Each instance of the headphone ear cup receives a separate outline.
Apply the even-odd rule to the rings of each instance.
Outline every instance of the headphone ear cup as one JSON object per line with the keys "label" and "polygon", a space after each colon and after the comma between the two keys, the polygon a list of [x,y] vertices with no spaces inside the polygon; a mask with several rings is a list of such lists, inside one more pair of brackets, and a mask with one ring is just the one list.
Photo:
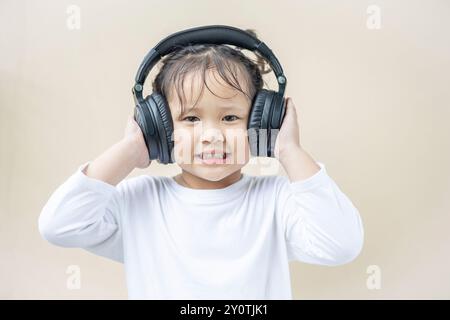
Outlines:
{"label": "headphone ear cup", "polygon": [[155,131],[154,122],[146,100],[142,103],[137,104],[134,110],[134,118],[140,128],[142,132],[143,136],[149,155],[150,160],[157,158],[158,154],[158,150],[154,140]]}
{"label": "headphone ear cup", "polygon": [[252,107],[250,113],[247,127],[248,131],[248,137],[251,155],[255,156],[259,156],[259,138],[261,126],[261,120],[263,112],[265,102],[266,98],[267,90],[263,89],[257,92],[253,101]]}
{"label": "headphone ear cup", "polygon": [[254,99],[252,110],[249,117],[248,131],[251,154],[255,156],[270,156],[268,153],[268,149],[270,134],[270,123],[272,115],[274,98],[277,94],[273,91],[264,89],[260,89],[257,93]]}
{"label": "headphone ear cup", "polygon": [[164,164],[173,163],[173,159],[172,154],[174,144],[172,136],[173,136],[173,122],[170,110],[166,100],[163,95],[155,92],[151,94],[148,98],[149,103],[154,106],[153,110],[154,110],[157,118],[156,125],[156,131],[159,137],[158,141],[159,147],[159,154],[158,161]]}
{"label": "headphone ear cup", "polygon": [[285,101],[284,97],[275,92],[272,101],[269,114],[270,114],[270,119],[268,133],[267,156],[271,157],[275,156],[274,152],[275,148],[276,140],[284,118],[285,114]]}

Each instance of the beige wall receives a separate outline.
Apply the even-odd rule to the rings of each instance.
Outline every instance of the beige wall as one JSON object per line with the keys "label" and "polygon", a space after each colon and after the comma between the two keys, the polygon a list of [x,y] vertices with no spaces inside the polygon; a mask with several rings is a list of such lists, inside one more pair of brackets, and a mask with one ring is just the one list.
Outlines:
{"label": "beige wall", "polygon": [[[180,29],[209,24],[228,24],[243,28],[254,28],[279,57],[289,81],[287,93],[299,107],[303,145],[315,159],[325,163],[329,173],[359,209],[364,220],[366,236],[364,250],[358,259],[349,265],[331,268],[297,263],[291,264],[294,297],[298,299],[354,298],[358,299],[427,298],[450,298],[450,257],[449,253],[450,191],[449,144],[450,94],[450,5],[448,1],[349,1],[84,1],[24,1],[2,0],[0,4],[0,139],[1,147],[0,170],[0,298],[126,298],[126,286],[122,266],[78,249],[63,249],[48,244],[40,237],[37,227],[38,214],[50,195],[81,163],[94,158],[122,136],[127,115],[131,114],[133,106],[130,89],[138,66],[146,52],[162,38]],[[78,5],[81,10],[81,30],[68,30],[66,8],[71,4]],[[78,265],[81,271],[81,290],[68,290],[66,269],[71,265]],[[179,171],[178,167],[152,164],[147,170],[135,170],[132,174],[173,175]],[[377,265],[381,271],[381,290],[370,290],[367,286],[367,267]],[[367,7],[373,4],[381,8],[381,29],[367,28]],[[250,165],[244,170],[253,174],[262,173],[260,166]]]}

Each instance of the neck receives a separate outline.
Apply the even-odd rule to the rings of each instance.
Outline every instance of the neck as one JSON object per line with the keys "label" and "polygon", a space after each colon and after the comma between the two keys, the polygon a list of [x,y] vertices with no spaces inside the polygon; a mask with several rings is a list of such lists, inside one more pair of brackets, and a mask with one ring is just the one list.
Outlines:
{"label": "neck", "polygon": [[174,177],[177,182],[182,185],[189,188],[196,189],[221,189],[229,186],[240,180],[241,176],[241,170],[239,170],[221,180],[217,181],[212,181],[200,178],[184,170],[183,170],[181,174],[175,177]]}

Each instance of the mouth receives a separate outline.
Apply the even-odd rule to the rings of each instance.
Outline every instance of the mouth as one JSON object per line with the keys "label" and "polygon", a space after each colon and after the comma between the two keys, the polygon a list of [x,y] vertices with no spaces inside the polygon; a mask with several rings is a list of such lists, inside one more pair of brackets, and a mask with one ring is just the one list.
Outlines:
{"label": "mouth", "polygon": [[232,153],[200,153],[202,154],[197,154],[195,157],[201,161],[201,163],[206,164],[224,164],[226,163],[226,159],[230,157]]}

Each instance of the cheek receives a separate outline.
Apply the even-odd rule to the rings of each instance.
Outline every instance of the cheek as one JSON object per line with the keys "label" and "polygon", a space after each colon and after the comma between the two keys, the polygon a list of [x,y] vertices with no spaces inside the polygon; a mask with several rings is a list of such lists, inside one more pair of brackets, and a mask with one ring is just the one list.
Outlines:
{"label": "cheek", "polygon": [[174,154],[176,162],[180,164],[183,163],[187,164],[191,162],[194,156],[194,149],[195,143],[193,131],[191,128],[187,128],[183,126],[174,123],[174,133],[173,137],[174,141]]}
{"label": "cheek", "polygon": [[226,137],[227,144],[227,148],[232,151],[231,163],[241,165],[245,165],[249,160],[250,155],[250,151],[247,134],[246,130],[239,130],[232,134]]}

